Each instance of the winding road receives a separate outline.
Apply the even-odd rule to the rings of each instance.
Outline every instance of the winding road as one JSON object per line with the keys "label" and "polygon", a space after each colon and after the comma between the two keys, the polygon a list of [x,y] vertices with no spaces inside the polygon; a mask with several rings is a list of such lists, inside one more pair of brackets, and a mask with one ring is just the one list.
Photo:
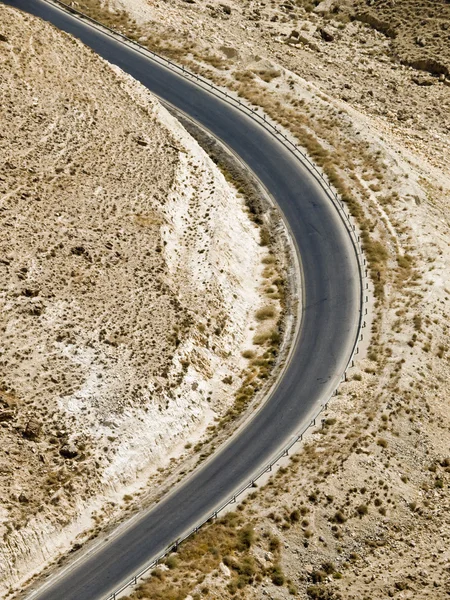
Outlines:
{"label": "winding road", "polygon": [[256,175],[279,205],[295,239],[301,259],[303,280],[303,305],[302,325],[291,359],[282,379],[267,401],[235,436],[207,462],[195,471],[168,496],[93,551],[30,594],[32,600],[103,600],[171,543],[202,521],[268,462],[306,423],[337,386],[348,363],[358,332],[360,304],[360,282],[357,256],[349,235],[334,205],[311,173],[277,138],[240,111],[206,90],[111,36],[41,0],[4,0],[5,4],[24,10],[51,22],[57,27],[79,38],[101,56],[120,67],[161,98],[191,117],[228,145]]}

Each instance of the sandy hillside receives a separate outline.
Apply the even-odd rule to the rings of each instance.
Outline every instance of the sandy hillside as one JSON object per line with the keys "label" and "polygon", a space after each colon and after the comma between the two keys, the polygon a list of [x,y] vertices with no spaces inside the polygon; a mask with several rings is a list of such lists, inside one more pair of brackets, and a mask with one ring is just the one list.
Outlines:
{"label": "sandy hillside", "polygon": [[[111,515],[120,515],[124,493],[132,494],[146,475],[182,452],[187,440],[195,440],[216,415],[222,415],[229,407],[245,361],[240,354],[251,340],[254,314],[260,305],[261,260],[268,250],[261,248],[259,230],[250,219],[242,197],[233,190],[213,163],[179,124],[137,83],[49,25],[0,5],[0,103],[1,107],[0,168],[0,476],[0,577],[4,586],[19,581],[68,548],[79,533]],[[279,302],[273,298],[273,315]]]}
{"label": "sandy hillside", "polygon": [[448,320],[450,312],[449,269],[450,151],[449,2],[420,0],[324,2],[241,2],[112,0],[108,11],[100,10],[97,0],[84,0],[80,7],[154,49],[190,67],[265,109],[269,116],[290,131],[324,169],[358,222],[372,284],[367,293],[370,299],[362,348],[356,363],[332,404],[323,424],[270,484],[254,493],[236,512],[189,542],[144,584],[135,598],[166,600],[242,598],[279,600],[293,597],[332,600],[447,598],[450,585],[449,473],[450,459]]}

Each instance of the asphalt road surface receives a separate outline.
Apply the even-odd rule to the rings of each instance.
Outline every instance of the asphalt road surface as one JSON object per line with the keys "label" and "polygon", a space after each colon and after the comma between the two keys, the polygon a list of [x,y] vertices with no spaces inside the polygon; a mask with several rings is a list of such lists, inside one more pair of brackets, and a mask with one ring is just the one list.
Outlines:
{"label": "asphalt road surface", "polygon": [[303,311],[301,331],[289,365],[280,383],[268,401],[230,442],[155,507],[147,512],[82,560],[49,581],[29,597],[38,600],[100,600],[116,589],[177,538],[197,524],[253,476],[302,426],[337,385],[347,364],[357,333],[359,318],[360,283],[356,256],[348,234],[331,202],[305,167],[270,134],[248,117],[206,91],[109,36],[40,0],[7,0],[5,3],[39,16],[79,38],[104,58],[122,68],[156,94],[193,118],[232,148],[264,184],[283,212],[299,249],[303,274]]}

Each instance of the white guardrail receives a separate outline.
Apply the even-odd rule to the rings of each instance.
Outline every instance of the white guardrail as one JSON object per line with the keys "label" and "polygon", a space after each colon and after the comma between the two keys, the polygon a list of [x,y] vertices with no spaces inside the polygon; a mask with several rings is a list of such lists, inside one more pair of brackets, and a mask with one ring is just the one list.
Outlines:
{"label": "white guardrail", "polygon": [[179,544],[197,532],[205,524],[212,519],[217,518],[218,514],[229,505],[236,502],[238,497],[249,488],[254,487],[255,482],[273,468],[280,459],[288,455],[291,448],[297,443],[302,440],[305,433],[309,428],[315,426],[317,418],[326,409],[331,398],[336,395],[340,383],[347,380],[347,370],[354,365],[354,358],[358,351],[358,343],[364,339],[361,331],[365,324],[363,320],[363,312],[364,304],[368,302],[368,286],[366,262],[364,258],[359,235],[350,215],[345,209],[344,204],[328,180],[326,174],[322,171],[312,162],[304,151],[270,121],[263,112],[252,108],[246,103],[225,90],[220,89],[211,82],[202,77],[142,46],[118,32],[106,26],[59,0],[44,0],[50,4],[54,4],[81,19],[86,20],[102,32],[116,39],[120,38],[140,53],[152,59],[198,85],[249,116],[273,135],[299,160],[305,165],[321,186],[333,203],[349,233],[357,259],[360,278],[360,307],[357,334],[350,357],[343,375],[336,389],[321,405],[315,416],[298,434],[294,436],[282,450],[246,484],[236,491],[231,497],[218,507],[206,518],[200,522],[185,535],[168,546],[160,555],[123,585],[108,596],[105,600],[114,600],[129,587],[135,586],[140,578],[154,568],[169,554],[178,549]]}

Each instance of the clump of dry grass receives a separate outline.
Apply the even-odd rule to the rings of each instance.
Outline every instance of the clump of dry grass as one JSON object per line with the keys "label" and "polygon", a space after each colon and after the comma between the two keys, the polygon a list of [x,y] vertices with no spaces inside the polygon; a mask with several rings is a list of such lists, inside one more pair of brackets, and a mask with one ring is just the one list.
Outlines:
{"label": "clump of dry grass", "polygon": [[276,316],[276,311],[274,307],[269,305],[266,305],[258,310],[255,315],[255,316],[258,321],[262,321],[272,319]]}
{"label": "clump of dry grass", "polygon": [[155,569],[147,581],[141,585],[130,597],[134,599],[145,600],[183,600],[197,586],[202,584],[206,574],[218,568],[222,561],[231,570],[231,577],[228,586],[229,591],[233,593],[237,590],[252,584],[257,577],[262,578],[258,573],[259,569],[252,554],[252,548],[255,542],[255,535],[252,522],[246,521],[240,513],[230,512],[222,518],[207,525],[181,545],[176,554],[172,554],[164,561],[169,570]]}

